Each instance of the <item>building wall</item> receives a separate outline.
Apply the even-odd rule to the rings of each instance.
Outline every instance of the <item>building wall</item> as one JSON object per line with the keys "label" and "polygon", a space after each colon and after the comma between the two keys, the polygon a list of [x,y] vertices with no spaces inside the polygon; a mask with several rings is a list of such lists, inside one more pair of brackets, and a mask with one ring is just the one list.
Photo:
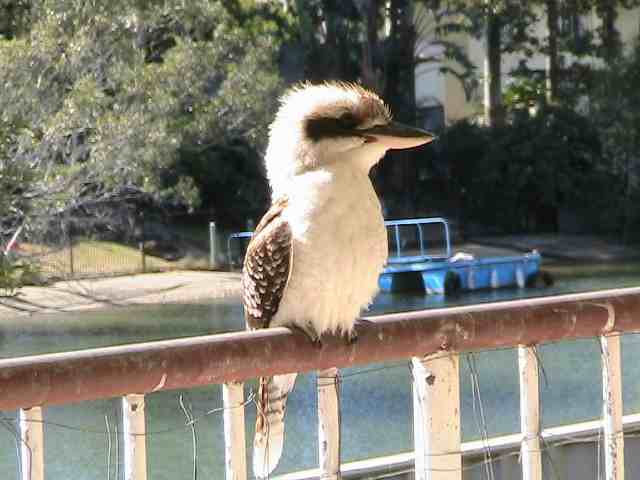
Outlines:
{"label": "building wall", "polygon": [[[439,104],[443,106],[446,123],[449,124],[461,119],[481,115],[482,113],[485,49],[483,41],[464,35],[458,35],[447,38],[463,47],[476,69],[475,75],[479,87],[467,98],[460,82],[453,75],[441,73],[439,69],[445,62],[418,66],[415,71],[416,79],[416,96],[418,107],[429,107]],[[621,9],[616,26],[625,45],[630,46],[640,33],[640,7],[631,10]],[[512,54],[503,56],[502,71],[503,75],[502,82],[503,89],[507,87],[512,79],[510,72],[518,66],[522,55]],[[539,21],[534,25],[533,32],[543,41],[547,33],[545,12],[541,12]],[[587,30],[597,29],[601,21],[593,12],[582,17],[582,23]],[[546,56],[538,54],[527,61],[530,68],[540,70],[546,70]],[[428,50],[433,38],[433,29],[422,33],[418,28],[419,34],[423,34],[424,40],[418,44],[419,49],[433,53],[433,49]],[[420,17],[424,12],[417,10],[416,16]],[[594,59],[581,60],[595,62]]]}

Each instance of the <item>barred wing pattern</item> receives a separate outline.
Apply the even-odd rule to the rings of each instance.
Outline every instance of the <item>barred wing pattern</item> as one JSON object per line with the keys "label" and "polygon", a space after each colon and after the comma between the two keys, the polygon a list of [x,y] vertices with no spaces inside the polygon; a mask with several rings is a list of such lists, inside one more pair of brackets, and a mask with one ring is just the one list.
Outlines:
{"label": "barred wing pattern", "polygon": [[[251,329],[268,328],[272,319],[276,314],[291,274],[293,258],[291,226],[282,218],[282,213],[289,203],[285,197],[275,202],[260,222],[248,247],[244,263],[242,278],[244,311],[247,327]],[[260,378],[257,399],[257,410],[253,457],[253,465],[254,475],[259,478],[267,478],[277,465],[282,454],[284,442],[284,420],[287,396],[293,388],[296,377],[296,373]]]}
{"label": "barred wing pattern", "polygon": [[277,311],[291,272],[293,254],[292,249],[291,230],[288,224],[282,217],[282,213],[288,204],[288,200],[284,198],[275,202],[260,222],[248,247],[245,258],[242,277],[243,301],[247,326],[251,329],[267,328]]}

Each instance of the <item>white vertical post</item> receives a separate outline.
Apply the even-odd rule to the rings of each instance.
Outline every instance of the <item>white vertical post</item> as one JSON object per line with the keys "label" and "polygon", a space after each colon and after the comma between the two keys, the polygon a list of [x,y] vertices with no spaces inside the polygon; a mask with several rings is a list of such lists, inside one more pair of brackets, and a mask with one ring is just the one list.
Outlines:
{"label": "white vertical post", "polygon": [[44,480],[44,440],[43,417],[42,408],[38,407],[33,407],[29,409],[21,409],[19,412],[19,423],[21,439],[20,447],[21,453],[21,480]]}
{"label": "white vertical post", "polygon": [[229,383],[222,386],[224,413],[223,411],[224,427],[225,449],[225,480],[247,480],[247,474],[245,431],[244,396],[243,383]]}
{"label": "white vertical post", "polygon": [[603,401],[604,452],[605,458],[605,479],[610,480],[624,480],[624,440],[622,418],[623,412],[622,391],[620,334],[612,334],[600,338],[602,355]]}
{"label": "white vertical post", "polygon": [[542,480],[542,466],[540,445],[539,386],[539,377],[538,364],[535,347],[519,346],[518,351],[520,395],[520,412],[522,439],[521,448],[522,480]]}
{"label": "white vertical post", "polygon": [[216,247],[216,227],[215,222],[211,221],[209,224],[209,232],[210,254],[210,269],[214,269],[217,265],[216,254],[217,256]]}
{"label": "white vertical post", "polygon": [[146,447],[145,399],[143,394],[130,394],[123,397],[122,411],[123,419],[124,459],[124,480],[146,480],[147,476]]}
{"label": "white vertical post", "polygon": [[460,396],[459,373],[459,354],[454,353],[424,358],[412,358],[415,459],[415,480],[462,480],[462,458],[460,444]]}
{"label": "white vertical post", "polygon": [[318,392],[318,415],[319,423],[318,438],[319,446],[320,478],[324,480],[340,480],[341,476],[340,469],[340,430],[339,373],[337,368],[330,368],[318,372],[317,386]]}
{"label": "white vertical post", "polygon": [[517,265],[515,271],[516,283],[519,288],[524,288],[526,285],[526,280],[524,270],[524,266],[522,265]]}

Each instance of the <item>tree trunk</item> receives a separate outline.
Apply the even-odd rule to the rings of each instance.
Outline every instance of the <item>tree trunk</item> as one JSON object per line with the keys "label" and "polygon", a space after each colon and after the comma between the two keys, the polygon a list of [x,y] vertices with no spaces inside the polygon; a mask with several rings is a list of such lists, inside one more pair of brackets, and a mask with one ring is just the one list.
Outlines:
{"label": "tree trunk", "polygon": [[412,0],[391,0],[390,7],[390,15],[391,29],[389,41],[390,47],[385,64],[385,100],[390,103],[395,114],[400,120],[411,123],[415,120],[415,80],[414,57],[416,38],[415,29],[413,23],[413,15]]}
{"label": "tree trunk", "polygon": [[[416,116],[415,79],[414,56],[415,50],[416,34],[413,22],[413,2],[409,0],[391,0],[389,9],[391,27],[388,50],[385,58],[384,79],[384,98],[390,105],[396,119],[408,124],[415,124]],[[415,207],[414,199],[415,195],[418,163],[410,161],[413,154],[409,151],[390,152],[380,164],[375,175],[379,190],[385,198],[389,214],[395,217],[413,216]]]}
{"label": "tree trunk", "polygon": [[[488,10],[486,20],[486,48],[485,71],[485,121],[488,126],[496,126],[504,124],[504,113],[502,103],[501,68],[501,43],[502,21],[499,15]],[[487,8],[492,8],[488,4]]]}
{"label": "tree trunk", "polygon": [[624,176],[625,188],[624,198],[623,217],[623,229],[622,236],[623,244],[629,244],[633,222],[633,213],[635,210],[635,206],[633,200],[633,195],[631,165],[631,158],[627,153],[625,156],[625,172]]}
{"label": "tree trunk", "polygon": [[325,52],[332,52],[328,55],[324,56],[326,62],[325,69],[326,78],[335,79],[343,79],[341,64],[341,57],[339,24],[340,20],[338,13],[335,9],[334,1],[326,0],[323,3],[323,11],[326,29],[326,35],[324,47]]}
{"label": "tree trunk", "polygon": [[602,52],[605,62],[610,63],[614,61],[619,55],[621,51],[621,45],[620,36],[615,26],[617,16],[616,7],[618,2],[614,0],[598,0],[596,9],[598,15],[602,21],[602,25],[600,31],[602,46]]}
{"label": "tree trunk", "polygon": [[362,76],[363,84],[367,87],[380,93],[383,89],[379,76],[379,69],[376,64],[375,55],[379,40],[378,35],[380,4],[380,0],[368,0],[365,5],[366,13],[366,27],[367,31],[366,40],[363,45]]}
{"label": "tree trunk", "polygon": [[557,0],[546,0],[548,40],[547,75],[547,103],[554,103],[558,100],[559,80],[559,64],[557,38],[558,38],[558,5]]}

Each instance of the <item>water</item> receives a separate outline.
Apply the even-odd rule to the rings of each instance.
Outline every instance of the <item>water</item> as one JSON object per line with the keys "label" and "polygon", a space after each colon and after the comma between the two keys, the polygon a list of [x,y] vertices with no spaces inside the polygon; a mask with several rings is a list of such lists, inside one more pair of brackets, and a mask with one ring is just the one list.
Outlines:
{"label": "water", "polygon": [[[242,309],[237,300],[197,305],[164,305],[120,308],[113,310],[16,318],[4,323],[0,335],[0,356],[7,357],[190,336],[242,329]],[[406,362],[343,370],[342,399],[343,445],[342,460],[349,461],[410,450],[412,446],[410,373]],[[193,450],[191,429],[185,426],[185,417],[179,405],[180,397],[196,418],[198,472],[201,478],[223,478],[223,430],[221,413],[206,413],[222,405],[220,387],[213,386],[185,391],[158,392],[147,397],[149,479],[191,478]],[[45,429],[47,478],[54,480],[115,478],[116,467],[122,475],[121,439],[116,434],[120,408],[118,398],[45,409]],[[464,441],[479,438],[483,427],[490,436],[516,432],[519,428],[519,401],[516,350],[506,349],[463,356],[461,360],[462,430]],[[589,339],[539,347],[546,375],[541,380],[542,424],[548,426],[597,418],[600,414],[601,380],[598,342]],[[370,313],[430,308],[599,289],[640,285],[640,276],[623,276],[565,280],[550,289],[502,290],[465,294],[454,300],[422,295],[379,295]],[[315,374],[300,376],[288,404],[286,445],[278,473],[317,466]],[[640,411],[640,353],[637,335],[623,336],[623,376],[625,413]],[[5,421],[0,426],[0,478],[15,478],[18,467],[13,433],[15,412],[4,412]],[[477,371],[486,425],[482,425],[475,412],[471,381],[471,367]],[[252,439],[255,407],[246,407],[248,445]],[[254,384],[246,385],[247,398]]]}

